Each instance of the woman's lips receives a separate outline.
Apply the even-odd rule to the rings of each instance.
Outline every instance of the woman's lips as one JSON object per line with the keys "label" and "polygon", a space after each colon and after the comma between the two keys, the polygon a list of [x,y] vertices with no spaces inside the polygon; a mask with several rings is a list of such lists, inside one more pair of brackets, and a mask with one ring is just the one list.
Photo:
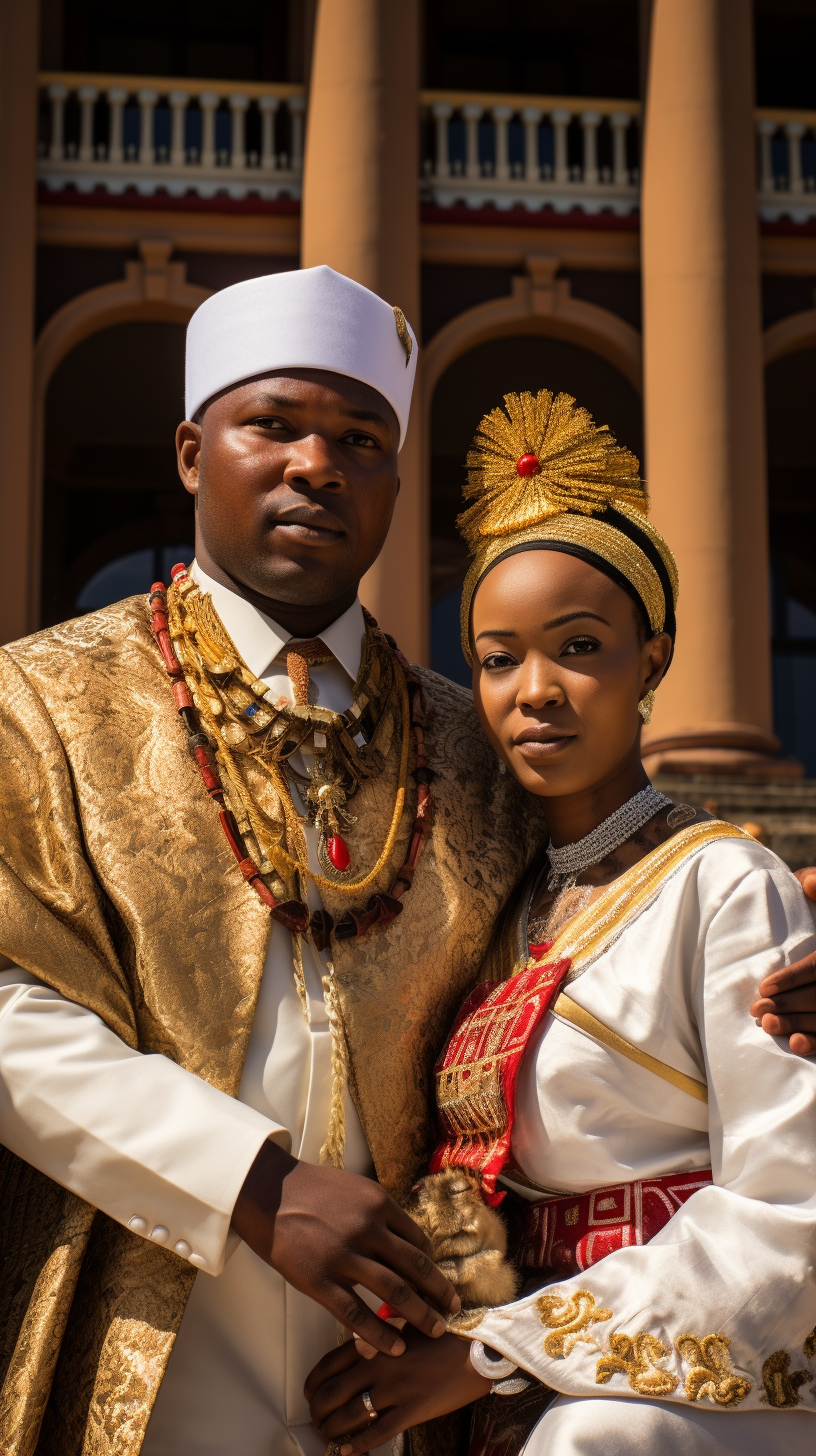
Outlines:
{"label": "woman's lips", "polygon": [[543,728],[526,730],[514,740],[514,747],[525,758],[532,762],[550,759],[564,752],[575,740],[577,735],[557,732]]}

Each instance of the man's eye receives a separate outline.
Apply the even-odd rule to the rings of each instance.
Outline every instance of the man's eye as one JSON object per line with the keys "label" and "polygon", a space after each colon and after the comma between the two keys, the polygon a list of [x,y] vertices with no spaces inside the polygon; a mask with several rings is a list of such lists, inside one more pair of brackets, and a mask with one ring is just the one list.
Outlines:
{"label": "man's eye", "polygon": [[251,419],[250,423],[254,426],[266,429],[288,429],[290,428],[284,420],[279,417],[269,416],[262,416]]}
{"label": "man's eye", "polygon": [[498,671],[517,666],[518,664],[516,660],[512,655],[502,652],[495,652],[487,655],[480,664],[483,669],[489,671]]}
{"label": "man's eye", "polygon": [[379,448],[379,441],[369,434],[362,432],[353,431],[348,433],[344,438],[346,442],[354,447],[375,448]]}
{"label": "man's eye", "polygon": [[598,640],[591,637],[578,637],[570,641],[562,650],[561,655],[588,655],[598,650],[601,644]]}

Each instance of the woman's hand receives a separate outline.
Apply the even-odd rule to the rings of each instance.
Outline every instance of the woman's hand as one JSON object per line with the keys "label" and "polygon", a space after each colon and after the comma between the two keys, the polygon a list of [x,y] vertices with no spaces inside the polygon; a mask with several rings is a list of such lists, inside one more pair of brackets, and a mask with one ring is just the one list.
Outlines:
{"label": "woman's hand", "polygon": [[[410,1427],[463,1407],[491,1390],[491,1382],[476,1373],[469,1361],[470,1342],[448,1333],[433,1341],[406,1326],[402,1333],[407,1349],[397,1360],[377,1353],[372,1359],[361,1359],[352,1341],[331,1352],[321,1360],[307,1378],[305,1389],[313,1421],[327,1440],[344,1440],[341,1449],[343,1456],[356,1456],[383,1444]],[[367,1391],[378,1418],[373,1420],[362,1399],[362,1393]]]}

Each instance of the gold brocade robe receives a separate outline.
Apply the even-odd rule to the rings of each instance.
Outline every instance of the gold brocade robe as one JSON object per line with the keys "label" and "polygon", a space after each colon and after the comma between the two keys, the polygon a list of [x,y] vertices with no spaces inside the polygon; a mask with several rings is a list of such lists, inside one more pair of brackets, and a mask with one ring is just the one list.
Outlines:
{"label": "gold brocade robe", "polygon": [[[238,1093],[270,932],[285,934],[241,877],[189,752],[166,674],[150,632],[145,598],[136,597],[13,644],[0,654],[0,904],[0,951],[69,998],[97,1012],[129,1046],[170,1058],[231,1096]],[[463,993],[478,973],[496,915],[544,836],[544,824],[510,777],[501,775],[465,691],[421,669],[426,700],[428,757],[434,772],[435,822],[402,914],[387,927],[336,946],[334,957],[351,1064],[350,1086],[381,1183],[398,1196],[405,1192],[433,1142],[430,1097],[432,1066]],[[13,1456],[136,1456],[196,1273],[172,1251],[143,1240],[4,1150],[0,1162],[1,1235],[0,1344],[4,1382],[0,1406],[0,1450]],[[397,723],[385,769],[355,795],[354,849],[362,864],[376,860],[394,807],[400,736]],[[416,793],[411,787],[393,855],[376,889],[387,890],[408,846]],[[337,918],[349,905],[329,892],[323,902]]]}

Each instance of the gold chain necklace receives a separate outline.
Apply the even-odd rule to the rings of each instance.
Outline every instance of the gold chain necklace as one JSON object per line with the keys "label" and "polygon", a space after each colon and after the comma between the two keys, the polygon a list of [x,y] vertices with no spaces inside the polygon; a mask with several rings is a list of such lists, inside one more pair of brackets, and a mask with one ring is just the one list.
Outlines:
{"label": "gold chain necklace", "polygon": [[[176,573],[167,597],[169,633],[205,732],[214,745],[228,803],[242,839],[275,898],[299,899],[306,880],[347,897],[358,896],[374,883],[391,854],[404,807],[410,744],[411,717],[405,676],[381,633],[369,623],[351,709],[343,715],[313,706],[293,706],[287,697],[270,702],[270,689],[247,668],[216,612],[211,601],[185,573]],[[352,819],[345,806],[363,780],[377,774],[386,759],[379,745],[390,739],[396,696],[400,701],[402,737],[398,782],[393,813],[382,850],[374,866],[360,878],[352,877],[350,868],[337,868],[327,854],[327,841]],[[289,774],[304,790],[310,818],[319,830],[319,859],[326,876],[310,871],[303,823],[290,795]],[[307,780],[292,771],[290,760],[303,747],[314,754],[314,767]],[[250,766],[261,780],[261,792],[254,791],[246,779]]]}

